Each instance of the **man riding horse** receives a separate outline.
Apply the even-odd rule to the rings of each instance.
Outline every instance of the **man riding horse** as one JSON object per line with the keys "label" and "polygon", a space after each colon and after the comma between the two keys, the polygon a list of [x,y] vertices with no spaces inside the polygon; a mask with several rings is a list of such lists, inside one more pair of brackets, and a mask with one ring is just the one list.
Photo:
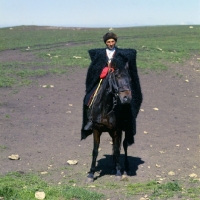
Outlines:
{"label": "man riding horse", "polygon": [[134,136],[136,133],[136,118],[138,114],[142,101],[142,96],[139,78],[138,75],[136,63],[136,49],[121,49],[116,47],[117,39],[117,35],[111,32],[107,32],[103,37],[104,43],[106,44],[106,48],[98,49],[93,49],[89,50],[89,54],[91,59],[91,63],[88,69],[86,80],[86,94],[84,98],[83,105],[83,120],[81,132],[81,139],[85,139],[88,135],[92,134],[92,129],[93,123],[92,119],[88,116],[88,108],[91,102],[95,92],[99,85],[100,79],[100,75],[102,75],[102,72],[105,67],[110,65],[113,59],[117,66],[125,66],[127,62],[129,66],[129,72],[131,79],[131,84],[132,100],[130,105],[130,109],[128,109],[126,119],[129,129],[126,133],[127,142],[130,145],[134,143]]}

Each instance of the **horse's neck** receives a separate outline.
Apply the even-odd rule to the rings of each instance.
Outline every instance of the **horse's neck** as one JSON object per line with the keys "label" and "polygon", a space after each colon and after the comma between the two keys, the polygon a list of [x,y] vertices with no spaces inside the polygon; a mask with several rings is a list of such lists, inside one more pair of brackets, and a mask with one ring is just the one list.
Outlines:
{"label": "horse's neck", "polygon": [[102,85],[98,92],[95,100],[93,105],[92,114],[94,117],[95,118],[104,118],[107,114],[108,113],[109,113],[113,106],[113,94],[109,92],[108,91],[108,87],[106,87]]}
{"label": "horse's neck", "polygon": [[96,102],[96,106],[98,106],[98,108],[102,111],[109,111],[109,106],[110,108],[113,104],[113,95],[111,93],[107,93],[107,90],[103,91],[105,92],[102,92],[101,96],[97,96],[98,102]]}

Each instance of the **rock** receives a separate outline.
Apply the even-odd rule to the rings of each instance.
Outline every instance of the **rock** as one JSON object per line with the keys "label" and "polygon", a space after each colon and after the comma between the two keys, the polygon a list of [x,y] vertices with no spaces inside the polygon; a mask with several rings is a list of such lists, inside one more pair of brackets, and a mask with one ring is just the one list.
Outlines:
{"label": "rock", "polygon": [[148,132],[146,131],[144,131],[144,134],[148,134]]}
{"label": "rock", "polygon": [[150,199],[146,197],[142,197],[142,198],[139,199],[141,200],[148,200]]}
{"label": "rock", "polygon": [[38,191],[36,192],[35,193],[35,198],[41,200],[45,199],[45,193],[43,192]]}
{"label": "rock", "polygon": [[18,154],[13,154],[7,157],[11,160],[19,160],[20,158]]}
{"label": "rock", "polygon": [[197,178],[197,174],[193,173],[188,176],[192,178]]}
{"label": "rock", "polygon": [[76,160],[69,160],[66,162],[70,165],[75,165],[79,162]]}
{"label": "rock", "polygon": [[82,57],[78,56],[73,56],[73,58],[80,59]]}
{"label": "rock", "polygon": [[166,153],[163,151],[159,151],[159,153],[164,154],[162,153]]}
{"label": "rock", "polygon": [[158,178],[162,177],[160,175],[156,175],[157,179]]}
{"label": "rock", "polygon": [[91,188],[95,188],[97,186],[93,185],[90,185],[87,187]]}
{"label": "rock", "polygon": [[161,184],[162,182],[162,180],[157,180],[156,183]]}
{"label": "rock", "polygon": [[158,47],[157,46],[157,50],[163,51],[162,50],[162,49]]}
{"label": "rock", "polygon": [[43,175],[49,173],[46,171],[40,173]]}
{"label": "rock", "polygon": [[175,172],[171,171],[167,174],[173,176],[175,175]]}

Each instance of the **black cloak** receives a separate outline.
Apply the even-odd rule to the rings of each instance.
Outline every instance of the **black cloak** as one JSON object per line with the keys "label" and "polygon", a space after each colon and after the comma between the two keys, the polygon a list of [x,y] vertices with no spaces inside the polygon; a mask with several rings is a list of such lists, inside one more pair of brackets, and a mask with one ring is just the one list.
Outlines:
{"label": "black cloak", "polygon": [[[128,131],[125,132],[125,136],[129,144],[135,143],[134,142],[134,136],[136,133],[136,118],[138,114],[142,101],[142,95],[139,78],[137,70],[136,61],[136,53],[137,53],[135,49],[122,49],[115,47],[115,53],[113,57],[117,66],[125,66],[128,61],[129,67],[129,71],[131,78],[131,85],[132,95],[130,123],[128,127],[130,127]],[[102,48],[104,49],[93,49],[89,50],[89,54],[91,59],[91,63],[88,69],[86,79],[86,95],[91,92],[92,89],[99,83],[100,79],[100,75],[103,69],[107,64],[108,59],[106,55],[106,48]],[[92,134],[92,130],[87,130],[87,131],[83,129],[84,127],[88,121],[87,114],[87,108],[88,108],[84,103],[84,99],[83,101],[83,120],[81,132],[81,139],[85,139],[88,135]]]}

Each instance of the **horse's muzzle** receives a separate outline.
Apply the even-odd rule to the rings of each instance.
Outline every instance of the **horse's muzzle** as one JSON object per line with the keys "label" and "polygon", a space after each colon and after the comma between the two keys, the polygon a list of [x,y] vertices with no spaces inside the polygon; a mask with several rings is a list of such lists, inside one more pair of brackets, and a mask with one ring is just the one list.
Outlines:
{"label": "horse's muzzle", "polygon": [[120,97],[121,104],[130,104],[132,99],[131,92],[132,91],[124,91],[119,93],[119,99]]}

